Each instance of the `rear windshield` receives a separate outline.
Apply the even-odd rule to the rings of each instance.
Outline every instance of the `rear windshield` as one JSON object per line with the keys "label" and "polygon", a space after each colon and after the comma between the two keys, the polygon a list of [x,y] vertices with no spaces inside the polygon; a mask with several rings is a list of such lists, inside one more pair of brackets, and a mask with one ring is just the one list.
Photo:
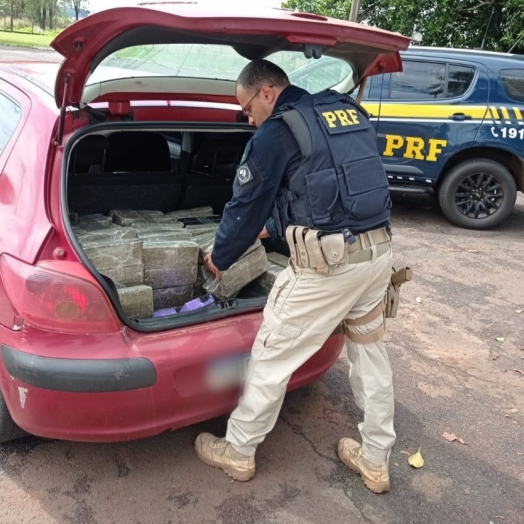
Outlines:
{"label": "rear windshield", "polygon": [[524,69],[508,69],[500,71],[500,77],[506,96],[511,99],[520,102],[524,102]]}
{"label": "rear windshield", "polygon": [[[235,81],[242,69],[250,61],[240,56],[232,47],[221,45],[195,44],[154,44],[156,45],[137,46],[120,50],[104,59],[89,79],[88,84],[109,80],[141,76],[158,76],[213,79]],[[281,51],[270,55],[268,59],[280,66],[288,75],[292,83],[304,88],[313,93],[332,87],[352,77],[353,71],[350,65],[345,61],[329,57],[323,57],[319,59],[308,59],[300,52]]]}

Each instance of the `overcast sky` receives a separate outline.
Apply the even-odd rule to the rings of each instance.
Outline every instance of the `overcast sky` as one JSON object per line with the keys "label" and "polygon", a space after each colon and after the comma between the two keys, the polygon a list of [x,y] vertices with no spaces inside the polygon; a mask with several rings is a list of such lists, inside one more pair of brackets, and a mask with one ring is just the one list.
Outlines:
{"label": "overcast sky", "polygon": [[[247,15],[251,11],[261,7],[261,6],[274,7],[280,7],[283,0],[213,0],[212,2],[213,6],[225,5],[229,7],[237,7],[238,5],[239,12],[245,12]],[[92,13],[111,8],[135,5],[145,0],[89,0],[90,10]],[[208,2],[211,0],[204,0],[204,2]]]}

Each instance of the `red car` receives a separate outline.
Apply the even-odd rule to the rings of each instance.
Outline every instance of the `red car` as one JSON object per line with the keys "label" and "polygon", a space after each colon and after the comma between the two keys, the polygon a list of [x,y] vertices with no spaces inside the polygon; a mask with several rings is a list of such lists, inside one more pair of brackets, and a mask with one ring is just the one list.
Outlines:
{"label": "red car", "polygon": [[[308,14],[275,9],[256,16],[205,11],[190,3],[113,9],[90,16],[66,29],[50,45],[64,57],[52,89],[47,81],[52,70],[40,64],[0,64],[0,441],[7,441],[26,432],[45,437],[83,441],[115,441],[145,437],[228,413],[237,403],[242,372],[261,319],[268,291],[251,291],[187,313],[155,318],[132,318],[124,312],[113,281],[95,268],[75,234],[74,219],[87,215],[107,215],[111,209],[151,209],[166,212],[209,205],[219,215],[231,195],[232,182],[244,148],[254,130],[243,117],[235,97],[235,79],[248,60],[268,56],[309,89],[332,88],[349,93],[365,76],[401,70],[399,51],[407,48],[410,39],[374,28]],[[337,359],[345,339],[337,330],[318,353],[293,375],[289,390],[319,378]],[[322,74],[304,75],[313,59],[326,63]]]}

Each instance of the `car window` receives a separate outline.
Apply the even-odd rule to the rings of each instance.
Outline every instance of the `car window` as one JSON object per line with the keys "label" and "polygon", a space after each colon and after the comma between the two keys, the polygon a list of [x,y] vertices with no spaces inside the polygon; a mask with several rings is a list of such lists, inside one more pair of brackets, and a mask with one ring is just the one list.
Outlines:
{"label": "car window", "polygon": [[524,102],[524,69],[508,69],[500,71],[500,77],[505,93],[507,97],[518,102]]}
{"label": "car window", "polygon": [[0,155],[2,154],[14,132],[21,118],[22,114],[21,107],[6,95],[0,92]]}
{"label": "car window", "polygon": [[447,94],[447,98],[451,98],[461,96],[467,92],[472,83],[475,76],[475,69],[472,67],[456,65],[450,64],[448,72]]}
{"label": "car window", "polygon": [[[243,67],[250,61],[241,56],[231,47],[223,45],[201,44],[155,44],[125,48],[110,55],[103,60],[87,81],[87,85],[110,80],[141,76],[157,76],[214,79],[235,81]],[[278,51],[266,57],[281,67],[288,75],[293,83],[312,92],[317,92],[332,87],[353,76],[353,69],[348,63],[341,59],[325,56],[316,60],[306,58],[303,53],[294,51]]]}
{"label": "car window", "polygon": [[433,62],[403,61],[403,71],[391,74],[390,99],[414,99],[418,100],[427,99],[439,99],[445,97],[446,89],[446,63]]}

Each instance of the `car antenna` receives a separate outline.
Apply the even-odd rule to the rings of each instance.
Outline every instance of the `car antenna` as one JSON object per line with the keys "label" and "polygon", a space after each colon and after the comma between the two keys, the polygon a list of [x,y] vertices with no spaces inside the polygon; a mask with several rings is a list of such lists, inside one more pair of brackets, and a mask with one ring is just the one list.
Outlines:
{"label": "car antenna", "polygon": [[479,49],[484,50],[485,40],[490,26],[494,11],[494,7],[493,7],[486,29],[481,45],[481,48]]}

